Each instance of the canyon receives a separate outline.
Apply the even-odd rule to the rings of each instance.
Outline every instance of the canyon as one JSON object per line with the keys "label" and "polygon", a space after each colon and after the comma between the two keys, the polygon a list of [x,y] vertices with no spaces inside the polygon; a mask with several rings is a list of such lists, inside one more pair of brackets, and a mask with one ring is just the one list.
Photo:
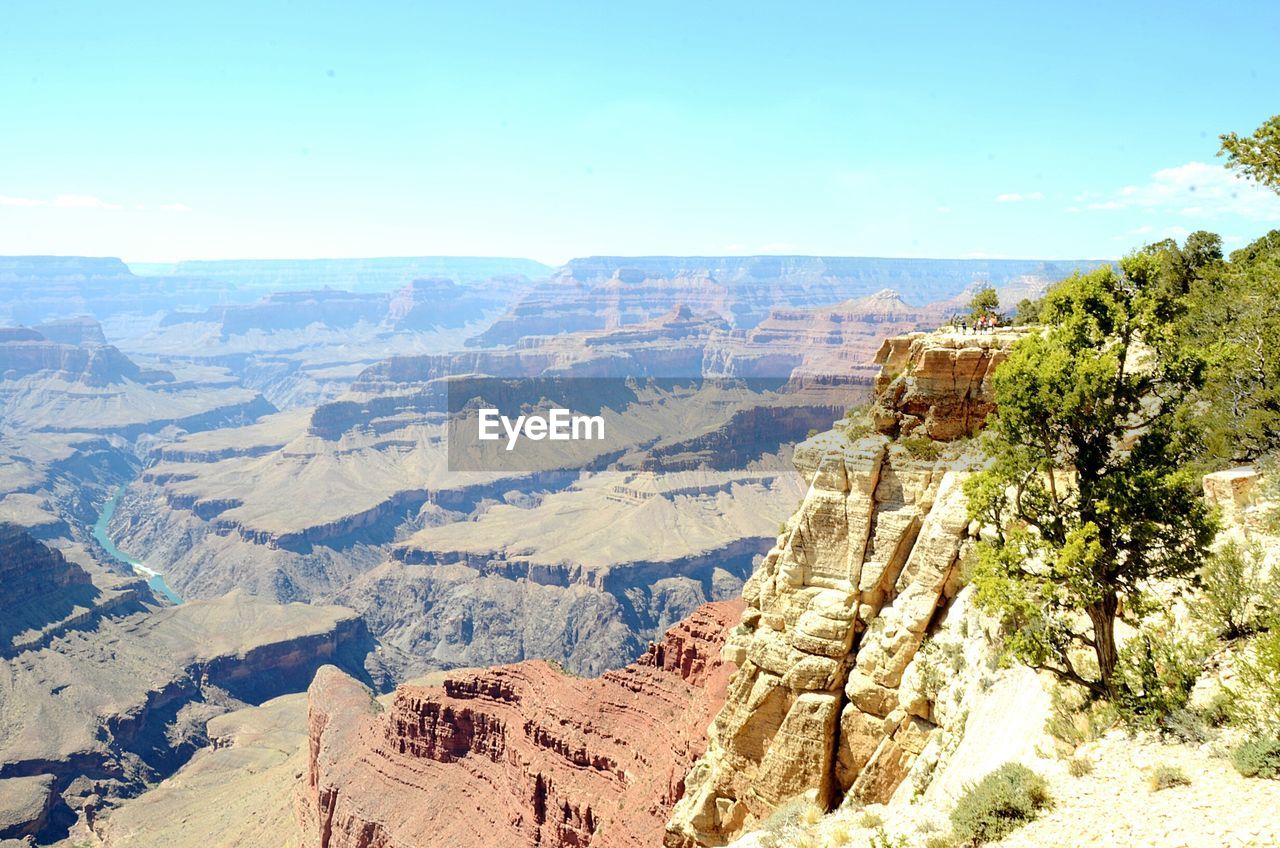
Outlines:
{"label": "canyon", "polygon": [[[702,607],[673,627],[632,666],[583,681],[538,662],[448,674],[430,687],[402,685],[381,712],[366,689],[332,671],[319,676],[309,695],[309,768],[298,794],[306,830],[323,846],[453,844],[723,846],[794,798],[809,798],[830,809],[847,796],[868,804],[887,802],[954,718],[932,702],[915,673],[924,636],[936,629],[958,591],[957,563],[971,533],[959,486],[971,461],[969,442],[991,410],[990,376],[1018,334],[971,336],[920,333],[886,340],[877,356],[880,366],[875,402],[862,420],[847,419],[798,446],[794,460],[808,490],[743,589],[743,602]],[[650,668],[673,672],[688,684],[714,669],[716,685],[703,691],[692,728],[668,717],[671,686],[653,687]],[[675,727],[690,735],[677,746],[661,735]],[[623,682],[635,698],[619,698],[614,687]],[[655,759],[653,751],[674,752],[678,760]],[[921,456],[920,437],[934,448]],[[623,731],[638,720],[646,731]]]}
{"label": "canyon", "polygon": [[[0,731],[5,831],[45,843],[64,837],[136,844],[177,831],[146,824],[150,810],[180,809],[195,822],[211,813],[183,787],[199,784],[256,810],[285,844],[358,844],[360,827],[395,828],[384,807],[350,787],[413,771],[417,793],[499,744],[474,727],[501,728],[508,760],[471,773],[473,795],[496,782],[537,804],[470,821],[466,840],[488,833],[549,844],[656,844],[695,786],[714,808],[749,804],[703,773],[723,742],[711,718],[733,703],[732,669],[756,672],[738,597],[748,597],[747,620],[764,617],[756,587],[787,549],[777,527],[814,496],[816,445],[834,421],[840,434],[874,421],[886,473],[885,529],[914,511],[925,524],[950,460],[903,454],[910,432],[959,445],[989,411],[978,393],[954,403],[972,354],[931,385],[908,336],[881,349],[881,339],[943,324],[993,274],[1009,298],[1042,291],[1058,267],[1039,263],[917,263],[894,260],[581,260],[553,273],[518,261],[408,260],[153,266],[141,277],[118,261],[33,257],[0,262],[0,414],[0,569],[6,572],[4,726]],[[451,393],[535,405],[550,397],[603,416],[613,442],[519,465],[459,468],[466,457],[450,451]],[[305,762],[315,781],[297,799],[234,771],[248,761],[282,781]],[[839,671],[782,696],[806,705],[841,688]],[[803,790],[845,791],[855,763],[837,781],[806,775]],[[439,744],[410,735],[438,715]],[[218,817],[226,835],[246,831],[224,808]],[[163,572],[167,596],[147,585],[150,571]],[[637,727],[664,727],[636,749]],[[439,827],[445,812],[403,826]]]}

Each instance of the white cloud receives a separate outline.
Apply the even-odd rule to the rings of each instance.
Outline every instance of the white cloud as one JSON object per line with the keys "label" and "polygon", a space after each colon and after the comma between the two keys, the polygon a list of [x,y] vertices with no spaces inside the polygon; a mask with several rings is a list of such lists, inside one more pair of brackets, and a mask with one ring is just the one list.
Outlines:
{"label": "white cloud", "polygon": [[1001,203],[1005,203],[1029,201],[1037,201],[1043,199],[1043,193],[1037,191],[1028,193],[1006,193],[1000,194],[995,197],[995,201]]}
{"label": "white cloud", "polygon": [[1149,224],[1136,227],[1128,231],[1126,236],[1116,238],[1120,240],[1126,240],[1130,237],[1135,236],[1143,237],[1143,241],[1152,242],[1168,238],[1181,241],[1191,233],[1189,229],[1180,225],[1154,226]]}
{"label": "white cloud", "polygon": [[171,203],[167,204],[161,204],[159,208],[166,211],[185,213],[193,211],[191,207],[183,203]]}
{"label": "white cloud", "polygon": [[1193,218],[1210,218],[1229,214],[1260,221],[1280,220],[1280,196],[1247,181],[1221,166],[1202,162],[1190,162],[1179,166],[1163,169],[1154,173],[1146,184],[1125,186],[1107,199],[1087,204],[1089,209],[1102,210],[1142,209],[1163,211]]}
{"label": "white cloud", "polygon": [[85,209],[119,210],[122,206],[104,201],[96,196],[79,194],[58,194],[52,200],[7,196],[0,196],[0,206],[23,207],[43,207]]}
{"label": "white cloud", "polygon": [[50,205],[60,208],[119,210],[121,206],[104,201],[96,196],[76,194],[61,194],[54,197]]}

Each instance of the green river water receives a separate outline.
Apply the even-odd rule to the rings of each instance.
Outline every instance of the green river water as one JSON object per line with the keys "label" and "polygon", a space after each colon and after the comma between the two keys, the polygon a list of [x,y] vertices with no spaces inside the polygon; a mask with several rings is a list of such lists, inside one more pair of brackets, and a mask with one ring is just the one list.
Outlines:
{"label": "green river water", "polygon": [[128,485],[124,483],[104,506],[93,528],[93,536],[112,557],[130,566],[134,572],[146,576],[149,584],[153,590],[176,604],[181,604],[182,600],[167,584],[162,574],[118,549],[109,536],[107,530],[110,521]]}

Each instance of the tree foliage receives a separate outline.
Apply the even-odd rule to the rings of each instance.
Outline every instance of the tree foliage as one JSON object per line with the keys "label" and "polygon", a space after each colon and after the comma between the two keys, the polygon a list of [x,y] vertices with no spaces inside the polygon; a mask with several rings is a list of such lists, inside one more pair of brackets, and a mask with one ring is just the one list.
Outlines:
{"label": "tree foliage", "polygon": [[[1215,530],[1189,464],[1199,445],[1185,411],[1188,399],[1203,383],[1203,364],[1177,333],[1194,272],[1175,245],[1159,244],[1125,257],[1119,270],[1107,267],[1071,278],[1050,291],[1040,315],[1046,326],[1017,343],[993,379],[998,412],[987,433],[992,464],[967,483],[972,515],[997,529],[995,539],[981,543],[974,579],[980,603],[1002,615],[1011,656],[1109,697],[1120,695],[1114,625],[1124,606],[1135,608],[1148,581],[1186,576],[1197,568]],[[1098,669],[1082,667],[1080,649],[1092,649]]]}
{"label": "tree foliage", "polygon": [[1250,135],[1240,136],[1235,133],[1228,133],[1221,136],[1222,145],[1219,155],[1227,155],[1227,167],[1237,170],[1252,180],[1280,192],[1280,114],[1270,118]]}
{"label": "tree foliage", "polygon": [[997,316],[1000,304],[997,292],[994,288],[987,286],[976,292],[970,303],[970,315],[975,320],[983,318]]}
{"label": "tree foliage", "polygon": [[1024,298],[1018,302],[1012,321],[1015,325],[1024,326],[1039,323],[1040,319],[1040,314],[1044,304],[1044,297],[1035,299]]}
{"label": "tree foliage", "polygon": [[1205,425],[1208,448],[1207,465],[1218,465],[1251,461],[1280,448],[1280,306],[1280,230],[1274,230],[1247,246],[1231,254],[1229,261],[1208,263],[1197,269],[1190,287],[1189,309],[1183,320],[1182,332],[1187,344],[1203,352],[1208,368],[1199,408]]}

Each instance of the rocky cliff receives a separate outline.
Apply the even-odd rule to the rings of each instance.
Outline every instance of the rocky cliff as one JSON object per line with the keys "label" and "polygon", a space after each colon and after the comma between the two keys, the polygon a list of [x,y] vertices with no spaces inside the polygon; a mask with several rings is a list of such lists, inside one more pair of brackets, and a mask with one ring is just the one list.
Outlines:
{"label": "rocky cliff", "polygon": [[80,566],[65,559],[61,553],[40,543],[25,530],[13,524],[0,522],[0,657],[8,656],[39,641],[48,629],[91,611],[100,592],[92,584],[90,575]]}
{"label": "rocky cliff", "polygon": [[665,838],[668,846],[723,845],[792,798],[805,797],[828,809],[850,795],[864,802],[886,802],[936,731],[929,698],[903,683],[905,670],[958,587],[958,558],[970,528],[963,494],[965,437],[975,432],[991,409],[990,375],[1016,337],[1012,334],[965,336],[938,333],[913,335],[886,341],[878,357],[883,366],[870,422],[847,422],[799,447],[795,461],[810,483],[806,497],[742,592],[748,608],[725,648],[725,657],[738,665],[725,705],[710,728],[710,748],[686,777],[687,791],[676,807]]}
{"label": "rocky cliff", "polygon": [[564,847],[651,846],[658,844],[672,804],[683,792],[683,774],[704,748],[706,725],[721,703],[732,667],[719,658],[725,632],[737,619],[740,603],[706,604],[629,666],[593,679],[572,678],[539,661],[447,676],[441,687],[401,686],[386,711],[378,712],[367,691],[335,669],[323,669],[311,687],[309,763],[301,794],[300,813],[316,829],[320,848],[367,848],[371,846],[482,845]]}
{"label": "rocky cliff", "polygon": [[[38,784],[11,782],[40,776],[45,805],[24,804],[24,829],[40,832],[44,845],[78,816],[90,826],[103,811],[172,772],[209,740],[204,727],[207,720],[232,708],[305,689],[320,666],[333,663],[374,683],[363,667],[374,645],[362,620],[352,610],[329,606],[266,604],[238,593],[218,599],[162,608],[139,603],[102,610],[8,656],[0,654],[0,828],[15,785],[28,791]],[[43,556],[55,563],[61,558],[48,550]]]}
{"label": "rocky cliff", "polygon": [[[65,339],[88,338],[86,344],[55,342],[41,332],[21,328],[9,328],[0,337],[0,379],[11,381],[38,374],[44,374],[95,387],[101,387],[120,383],[126,380],[145,383],[173,381],[173,375],[167,372],[143,369],[113,346],[96,342],[92,329],[77,325],[62,326],[54,325],[53,334]],[[97,335],[102,335],[99,326]]]}

